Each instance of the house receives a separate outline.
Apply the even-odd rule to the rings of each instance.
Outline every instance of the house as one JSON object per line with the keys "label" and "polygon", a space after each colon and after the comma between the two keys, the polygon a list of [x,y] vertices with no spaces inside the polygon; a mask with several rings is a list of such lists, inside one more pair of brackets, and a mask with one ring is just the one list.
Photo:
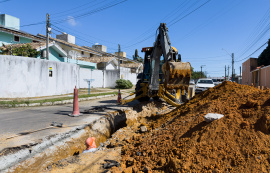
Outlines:
{"label": "house", "polygon": [[118,59],[117,61],[116,57],[82,57],[77,59],[79,59],[79,60],[95,63],[97,64],[97,69],[100,70],[116,70],[118,65]]}
{"label": "house", "polygon": [[[75,44],[75,37],[65,33],[61,34],[63,35],[57,35],[57,38],[48,37],[50,41],[54,41],[60,45],[68,54],[68,58],[73,59],[75,59],[83,57],[103,56],[105,56],[109,54],[109,53],[104,52],[93,49],[89,47],[83,46],[79,46]],[[38,34],[38,36],[44,39],[46,39],[46,36],[41,34]],[[67,36],[64,36],[65,35]]]}
{"label": "house", "polygon": [[143,70],[143,64],[141,63],[127,63],[123,64],[120,64],[120,68],[121,67],[125,69],[130,69],[128,71],[132,73],[141,73]]}
{"label": "house", "polygon": [[36,36],[20,30],[19,31],[20,21],[19,19],[12,16],[10,16],[6,14],[1,14],[0,17],[0,46],[8,44],[25,43],[40,42],[44,40]]}
{"label": "house", "polygon": [[251,85],[252,81],[252,75],[249,73],[253,70],[256,69],[258,65],[257,64],[257,58],[249,58],[249,59],[242,63],[242,84],[249,85]]}
{"label": "house", "polygon": [[[92,57],[96,57],[109,56],[107,55],[112,56],[112,54],[94,49],[86,46],[79,46],[75,44],[75,37],[65,33],[63,33],[60,37],[58,34],[57,38],[55,38],[49,37],[49,40],[55,42],[66,52],[67,52],[67,58],[64,62],[74,63],[79,65],[84,68],[89,68],[89,63],[94,64],[90,61],[85,61],[82,59],[86,59]],[[46,36],[41,34],[38,34],[38,36],[44,39],[46,39]]]}
{"label": "house", "polygon": [[[89,57],[85,58],[77,58],[80,60],[96,63],[97,65],[97,69],[100,70],[117,70],[118,68],[118,57]],[[142,63],[134,62],[130,60],[126,60],[126,58],[120,58],[120,71],[123,71],[133,73],[138,73],[142,72],[143,68],[143,64]]]}
{"label": "house", "polygon": [[242,84],[251,85],[255,86],[256,87],[265,87],[270,88],[270,65],[266,66],[259,66],[258,68],[257,62],[257,58],[250,58],[242,64]]}

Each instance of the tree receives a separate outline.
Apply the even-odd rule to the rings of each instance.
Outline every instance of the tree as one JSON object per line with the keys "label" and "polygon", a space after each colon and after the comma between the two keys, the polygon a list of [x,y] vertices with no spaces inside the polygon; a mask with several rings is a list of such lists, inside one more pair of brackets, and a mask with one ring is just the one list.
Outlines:
{"label": "tree", "polygon": [[138,52],[137,48],[136,50],[135,48],[135,55],[133,56],[138,57],[139,57]]}
{"label": "tree", "polygon": [[[197,79],[201,78],[201,71],[194,71],[194,69],[195,68],[191,67],[191,79]],[[202,78],[205,78],[206,77],[205,72],[202,72]]]}
{"label": "tree", "polygon": [[143,62],[143,60],[140,56],[139,58],[138,51],[139,50],[135,49],[135,54],[133,56],[133,60],[140,62]]}
{"label": "tree", "polygon": [[[12,48],[12,55],[17,56],[32,57],[36,57],[41,53],[35,49],[32,48],[30,44],[25,44],[27,45],[23,45],[19,47],[16,47]],[[11,45],[6,45],[2,44],[4,45],[0,48],[0,54],[9,55],[11,55]]]}
{"label": "tree", "polygon": [[257,60],[258,66],[264,65],[265,66],[270,65],[270,40],[269,38],[268,45],[264,50],[259,56]]}

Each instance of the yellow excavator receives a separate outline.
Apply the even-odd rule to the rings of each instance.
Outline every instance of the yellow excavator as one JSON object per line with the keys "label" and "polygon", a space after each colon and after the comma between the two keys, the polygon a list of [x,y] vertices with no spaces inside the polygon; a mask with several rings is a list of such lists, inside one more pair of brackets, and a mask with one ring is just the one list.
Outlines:
{"label": "yellow excavator", "polygon": [[[181,56],[178,52],[176,48],[172,47],[168,34],[168,29],[165,23],[161,23],[158,29],[159,33],[156,38],[156,40],[153,47],[146,47],[141,50],[145,53],[144,60],[144,65],[143,72],[137,76],[138,81],[136,85],[135,92],[126,97],[121,100],[122,105],[123,104],[136,100],[143,101],[147,101],[151,98],[157,100],[161,98],[173,106],[179,106],[184,102],[189,99],[190,95],[189,90],[189,83],[191,75],[191,66],[189,62],[181,62]],[[135,97],[130,99],[126,99],[131,95],[135,95]]]}

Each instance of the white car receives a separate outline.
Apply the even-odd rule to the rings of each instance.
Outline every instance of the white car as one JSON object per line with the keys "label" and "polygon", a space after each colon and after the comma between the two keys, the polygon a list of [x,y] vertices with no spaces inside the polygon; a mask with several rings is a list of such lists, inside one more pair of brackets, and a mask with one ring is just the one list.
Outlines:
{"label": "white car", "polygon": [[189,82],[190,85],[195,85],[195,83],[194,79],[191,79]]}
{"label": "white car", "polygon": [[212,79],[213,82],[215,86],[220,84],[221,83],[216,80],[218,79]]}
{"label": "white car", "polygon": [[199,79],[197,82],[195,86],[195,92],[196,94],[206,90],[209,88],[211,88],[215,86],[212,80],[213,79],[201,78],[203,79]]}

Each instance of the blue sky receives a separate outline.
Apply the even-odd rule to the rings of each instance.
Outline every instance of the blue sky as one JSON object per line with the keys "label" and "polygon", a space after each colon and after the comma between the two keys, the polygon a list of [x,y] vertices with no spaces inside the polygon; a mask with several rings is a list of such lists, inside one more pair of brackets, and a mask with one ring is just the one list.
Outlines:
{"label": "blue sky", "polygon": [[[236,74],[240,74],[240,67],[243,61],[256,50],[269,40],[270,32],[270,0],[162,0],[67,0],[63,1],[57,0],[48,0],[44,1],[30,0],[0,0],[0,13],[8,14],[20,18],[21,26],[21,30],[34,34],[45,34],[45,27],[46,13],[50,14],[53,31],[52,36],[54,37],[61,32],[66,32],[76,37],[76,44],[81,45],[91,46],[96,43],[102,44],[107,46],[109,52],[116,52],[120,43],[121,50],[126,52],[128,58],[132,58],[135,49],[141,50],[142,47],[147,47],[152,46],[155,39],[156,30],[161,22],[167,24],[169,31],[169,35],[172,45],[177,48],[184,62],[190,62],[196,71],[200,71],[200,66],[204,64],[203,71],[206,71],[208,76],[214,77],[219,77],[224,76],[226,66],[230,65],[230,75],[231,73],[231,53],[234,53],[236,62],[235,67]],[[266,45],[251,56],[256,58],[263,50]],[[145,56],[140,52],[140,56]]]}

